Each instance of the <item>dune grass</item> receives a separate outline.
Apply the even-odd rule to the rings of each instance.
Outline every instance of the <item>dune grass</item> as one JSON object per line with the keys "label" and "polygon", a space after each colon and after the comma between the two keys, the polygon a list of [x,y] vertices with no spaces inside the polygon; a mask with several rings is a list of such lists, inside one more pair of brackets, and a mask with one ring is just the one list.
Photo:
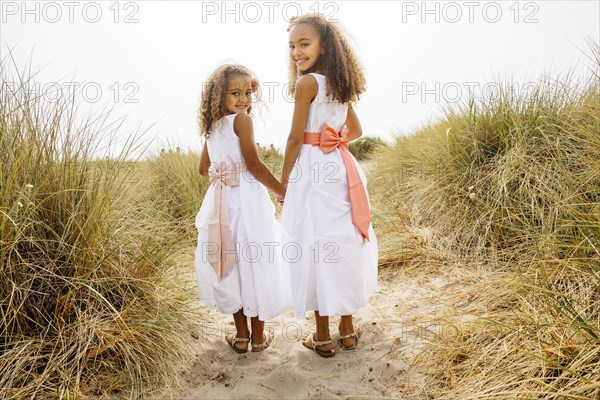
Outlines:
{"label": "dune grass", "polygon": [[349,150],[358,161],[362,161],[370,159],[374,153],[378,151],[379,147],[386,146],[386,142],[379,138],[374,137],[365,136],[353,141],[349,143]]}
{"label": "dune grass", "polygon": [[600,77],[597,73],[600,62],[598,57],[588,81],[577,81],[568,77],[541,80],[535,91],[517,94],[508,83],[497,97],[474,101],[448,114],[446,119],[421,130],[412,136],[398,138],[393,146],[380,150],[376,157],[370,184],[380,241],[380,264],[397,269],[417,261],[433,268],[449,262],[469,268],[484,265],[490,273],[482,273],[477,307],[467,316],[445,321],[435,340],[428,344],[416,364],[431,375],[428,393],[441,398],[456,399],[595,399],[600,397],[600,201]]}
{"label": "dune grass", "polygon": [[185,354],[192,316],[190,302],[195,300],[176,278],[170,258],[174,249],[168,242],[169,227],[146,212],[144,194],[135,163],[125,160],[136,145],[130,141],[120,156],[97,161],[99,139],[114,132],[107,113],[93,116],[80,124],[75,123],[74,98],[47,99],[36,96],[31,78],[10,76],[4,65],[0,65],[1,76],[0,93],[0,398],[78,398],[85,395],[120,392],[135,397],[153,387],[173,381],[174,362]]}

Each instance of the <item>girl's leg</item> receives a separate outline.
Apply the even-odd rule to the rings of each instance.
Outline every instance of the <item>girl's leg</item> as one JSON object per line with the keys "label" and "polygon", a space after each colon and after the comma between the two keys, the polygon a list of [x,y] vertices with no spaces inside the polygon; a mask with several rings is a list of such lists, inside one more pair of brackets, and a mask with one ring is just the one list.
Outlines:
{"label": "girl's leg", "polygon": [[251,332],[252,352],[258,352],[262,351],[268,347],[274,336],[273,332],[270,330],[265,338],[264,329],[264,321],[262,321],[257,317],[251,317],[251,326],[252,334]]}
{"label": "girl's leg", "polygon": [[[316,331],[314,336],[315,340],[320,342],[330,340],[329,323],[329,316],[321,316],[318,311],[315,311]],[[324,351],[329,351],[333,348],[333,344],[326,344],[317,346],[318,349]],[[304,340],[304,344],[309,347],[312,347],[312,338],[309,334]]]}
{"label": "girl's leg", "polygon": [[[243,312],[243,308],[234,313],[233,316],[234,322],[236,329],[236,333],[230,333],[226,335],[226,340],[231,344],[234,338],[250,338],[250,333],[247,324],[247,319]],[[236,342],[235,347],[239,350],[244,351],[248,349],[248,342]]]}
{"label": "girl's leg", "polygon": [[[354,332],[358,336],[360,336],[360,330],[357,326],[356,329],[353,325],[353,319],[352,315],[341,316],[339,327],[339,332],[340,336],[345,336],[350,334]],[[350,337],[342,340],[342,345],[346,348],[350,348],[356,345],[357,337]]]}

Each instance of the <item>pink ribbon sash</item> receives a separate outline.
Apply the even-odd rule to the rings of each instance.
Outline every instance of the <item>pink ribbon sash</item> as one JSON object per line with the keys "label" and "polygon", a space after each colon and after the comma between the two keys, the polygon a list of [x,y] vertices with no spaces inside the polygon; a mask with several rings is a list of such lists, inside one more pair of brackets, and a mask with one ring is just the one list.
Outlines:
{"label": "pink ribbon sash", "polygon": [[304,144],[309,144],[315,146],[319,146],[325,155],[339,148],[346,170],[351,207],[352,221],[362,235],[363,242],[369,239],[368,235],[368,231],[371,221],[371,216],[366,191],[363,185],[355,163],[348,148],[345,125],[339,133],[328,124],[325,124],[320,132],[313,133],[309,132],[304,132]]}
{"label": "pink ribbon sash", "polygon": [[232,268],[236,261],[236,255],[231,231],[229,225],[227,190],[224,190],[224,185],[233,186],[239,186],[240,173],[242,169],[242,164],[233,162],[230,157],[226,157],[221,163],[211,165],[209,172],[210,182],[214,187],[213,196],[213,208],[208,227],[208,242],[213,245],[217,246],[217,251],[208,251],[208,262],[214,270],[220,282],[231,272]]}

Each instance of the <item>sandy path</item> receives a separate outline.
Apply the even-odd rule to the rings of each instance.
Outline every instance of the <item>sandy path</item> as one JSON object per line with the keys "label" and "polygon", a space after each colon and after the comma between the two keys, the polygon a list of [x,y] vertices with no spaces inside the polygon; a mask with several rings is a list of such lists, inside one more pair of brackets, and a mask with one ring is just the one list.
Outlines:
{"label": "sandy path", "polygon": [[[384,270],[380,272],[378,291],[371,298],[369,304],[356,314],[356,322],[364,329],[358,349],[346,352],[336,347],[336,357],[325,359],[304,348],[299,341],[302,335],[315,325],[313,318],[308,316],[306,320],[296,320],[291,312],[270,322],[276,336],[271,347],[264,352],[239,355],[231,350],[224,340],[224,331],[233,330],[232,318],[207,309],[209,321],[203,325],[203,333],[197,341],[196,352],[190,365],[182,369],[180,379],[183,391],[170,392],[168,396],[179,399],[307,399],[328,398],[339,399],[368,398],[432,398],[426,394],[425,380],[410,365],[430,327],[434,327],[433,316],[440,313],[440,290],[444,285],[444,280],[436,274],[414,272],[407,276],[398,271],[392,272]],[[338,317],[331,320],[331,333],[337,332]]]}

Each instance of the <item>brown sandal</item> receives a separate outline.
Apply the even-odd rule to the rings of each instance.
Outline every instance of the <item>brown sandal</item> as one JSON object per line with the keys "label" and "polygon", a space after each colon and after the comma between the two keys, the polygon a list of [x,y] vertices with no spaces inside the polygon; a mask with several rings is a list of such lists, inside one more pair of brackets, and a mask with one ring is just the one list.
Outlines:
{"label": "brown sandal", "polygon": [[335,355],[335,351],[333,348],[329,350],[321,350],[316,347],[333,343],[332,339],[327,340],[323,341],[317,341],[315,340],[315,336],[316,332],[313,332],[310,336],[312,344],[312,346],[308,346],[303,342],[302,341],[303,346],[310,349],[314,351],[322,357],[326,358],[330,358],[334,356]]}
{"label": "brown sandal", "polygon": [[[268,331],[269,336],[266,335],[268,334],[263,333],[264,341],[262,344],[255,344],[251,342],[252,350],[254,352],[260,352],[268,348],[270,345],[274,337],[274,334],[272,330]],[[254,350],[255,348],[258,349],[262,349],[260,350]]]}
{"label": "brown sandal", "polygon": [[[349,334],[345,335],[341,335],[338,339],[340,346],[343,350],[354,350],[357,346],[359,339],[359,338],[362,334],[362,330],[359,326],[354,327],[353,325],[353,330],[354,331]],[[343,341],[344,339],[348,339],[350,338],[355,338],[354,344],[351,346],[347,346],[349,347],[344,346]]]}
{"label": "brown sandal", "polygon": [[[250,342],[250,338],[240,338],[236,337],[237,332],[236,334],[228,333],[225,338],[228,344],[232,347],[235,352],[239,354],[243,354],[249,351],[249,349],[242,350],[235,346],[237,342],[238,343]],[[227,338],[231,337],[232,339],[231,341]]]}

